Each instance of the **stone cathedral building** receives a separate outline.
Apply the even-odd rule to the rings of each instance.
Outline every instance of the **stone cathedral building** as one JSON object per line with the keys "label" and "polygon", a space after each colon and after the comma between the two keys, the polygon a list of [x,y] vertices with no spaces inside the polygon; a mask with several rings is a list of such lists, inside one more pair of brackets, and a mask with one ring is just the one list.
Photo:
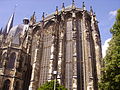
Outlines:
{"label": "stone cathedral building", "polygon": [[[11,28],[7,27],[5,31],[0,31],[0,90],[35,90],[47,81],[57,79],[61,85],[63,85],[69,90],[98,90],[98,82],[100,78],[101,73],[100,68],[101,70],[101,60],[102,56],[101,51],[101,44],[100,35],[98,27],[98,21],[96,20],[96,16],[91,7],[90,11],[86,10],[84,3],[83,4],[82,8],[78,8],[74,5],[74,1],[71,6],[65,7],[64,8],[64,3],[61,10],[58,10],[58,7],[56,7],[56,11],[52,14],[45,17],[43,12],[42,20],[38,22],[36,22],[35,16],[35,12],[33,15],[30,19],[30,20],[26,18],[23,20],[23,24],[18,25]],[[9,26],[12,25],[13,21],[13,17],[12,16],[11,23],[9,22]]]}

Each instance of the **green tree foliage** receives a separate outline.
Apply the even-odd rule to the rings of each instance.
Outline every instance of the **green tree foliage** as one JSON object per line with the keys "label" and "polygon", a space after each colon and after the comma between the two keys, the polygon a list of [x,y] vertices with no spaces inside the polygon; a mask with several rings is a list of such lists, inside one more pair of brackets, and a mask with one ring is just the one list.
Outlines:
{"label": "green tree foliage", "polygon": [[112,34],[113,35],[111,41],[109,43],[109,47],[107,51],[107,53],[104,59],[104,62],[103,75],[101,79],[100,88],[102,90],[120,90],[120,8],[117,12],[116,20],[111,30],[110,31]]}
{"label": "green tree foliage", "polygon": [[[53,80],[49,82],[47,82],[41,86],[38,90],[54,90],[54,82]],[[67,90],[64,86],[60,85],[57,81],[56,84],[56,89],[55,90]]]}

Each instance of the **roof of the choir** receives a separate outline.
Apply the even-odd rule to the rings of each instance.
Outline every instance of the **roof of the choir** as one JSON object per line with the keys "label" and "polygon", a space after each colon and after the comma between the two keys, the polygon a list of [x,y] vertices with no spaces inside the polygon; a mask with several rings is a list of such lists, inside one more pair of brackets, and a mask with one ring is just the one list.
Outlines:
{"label": "roof of the choir", "polygon": [[[45,17],[45,20],[48,20],[54,17],[55,13],[56,12],[54,12],[50,14]],[[72,5],[68,5],[70,6],[65,7],[65,12],[73,11],[72,10]],[[79,8],[75,7],[75,10],[79,11],[83,11],[83,8]],[[62,11],[62,10],[61,8],[58,13],[59,15]]]}
{"label": "roof of the choir", "polygon": [[[54,19],[55,15],[55,12],[52,13],[48,15],[44,18],[44,22],[48,21],[52,19]],[[68,5],[70,6],[65,7],[65,11],[63,12],[71,12],[73,10],[72,5]],[[83,8],[79,8],[75,6],[75,11],[81,11],[81,13],[84,9]],[[41,21],[37,22],[34,24],[36,26],[37,25],[41,26],[41,24],[42,26]],[[58,10],[58,15],[60,15],[62,11],[62,9]],[[89,13],[91,12],[87,11],[88,14],[91,14]]]}

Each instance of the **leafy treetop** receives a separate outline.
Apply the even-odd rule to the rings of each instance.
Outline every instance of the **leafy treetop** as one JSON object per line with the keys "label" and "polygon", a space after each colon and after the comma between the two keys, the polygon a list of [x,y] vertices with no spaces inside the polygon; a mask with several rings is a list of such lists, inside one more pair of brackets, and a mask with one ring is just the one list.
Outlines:
{"label": "leafy treetop", "polygon": [[[49,82],[47,82],[41,86],[38,90],[54,90],[54,84],[54,80],[53,80]],[[58,80],[56,83],[56,89],[55,90],[68,90],[66,88],[58,83]]]}
{"label": "leafy treetop", "polygon": [[103,74],[101,79],[100,88],[102,90],[120,90],[120,8],[117,12],[116,20],[113,26],[110,31],[112,34],[113,35],[111,41],[109,43],[109,47],[106,53],[106,55],[104,59],[104,63]]}

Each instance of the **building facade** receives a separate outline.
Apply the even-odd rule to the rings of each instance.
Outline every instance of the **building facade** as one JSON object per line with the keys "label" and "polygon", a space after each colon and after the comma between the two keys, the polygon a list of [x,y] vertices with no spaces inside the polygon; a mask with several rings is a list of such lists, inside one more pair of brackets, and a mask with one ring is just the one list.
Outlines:
{"label": "building facade", "polygon": [[26,17],[23,21],[24,23],[11,28],[8,33],[1,33],[0,38],[0,90],[35,90],[43,84],[48,81],[52,80],[57,79],[61,85],[63,85],[69,90],[98,90],[98,82],[100,78],[101,73],[100,68],[101,70],[101,61],[102,57],[101,50],[101,43],[99,30],[98,25],[98,21],[96,20],[96,16],[93,12],[92,7],[89,12],[85,8],[84,2],[82,8],[78,8],[74,5],[73,1],[72,5],[65,8],[63,3],[62,10],[58,10],[58,7],[56,7],[56,11],[52,14],[45,17],[43,12],[42,20],[38,22],[36,22],[35,16],[35,12],[29,21]]}

